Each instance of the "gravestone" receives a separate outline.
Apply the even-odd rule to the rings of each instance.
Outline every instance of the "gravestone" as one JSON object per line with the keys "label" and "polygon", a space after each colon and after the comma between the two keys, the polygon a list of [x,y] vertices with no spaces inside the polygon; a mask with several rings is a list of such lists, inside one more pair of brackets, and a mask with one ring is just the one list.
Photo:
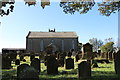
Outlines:
{"label": "gravestone", "polygon": [[37,71],[31,66],[30,66],[27,64],[21,64],[21,65],[17,67],[17,80],[39,80],[39,75]]}
{"label": "gravestone", "polygon": [[23,59],[23,62],[26,62],[26,59]]}
{"label": "gravestone", "polygon": [[57,53],[57,59],[60,59],[60,53],[61,52]]}
{"label": "gravestone", "polygon": [[79,64],[78,65],[78,77],[81,78],[86,78],[91,77],[91,66],[87,61],[83,61]]}
{"label": "gravestone", "polygon": [[98,55],[101,56],[101,50],[98,50]]}
{"label": "gravestone", "polygon": [[44,64],[46,67],[47,65],[47,57],[49,56],[45,55]]}
{"label": "gravestone", "polygon": [[80,59],[79,54],[75,54],[77,55],[75,57],[77,63],[79,59]]}
{"label": "gravestone", "polygon": [[83,51],[85,55],[86,53],[86,58],[87,60],[91,60],[91,55],[93,51],[92,49],[92,45],[89,43],[87,43],[83,45]]}
{"label": "gravestone", "polygon": [[96,52],[92,52],[91,59],[95,59],[93,58],[97,57],[98,53]]}
{"label": "gravestone", "polygon": [[58,66],[63,67],[64,67],[64,58],[60,58],[62,59],[58,59]]}
{"label": "gravestone", "polygon": [[120,77],[120,50],[116,53],[115,54],[114,60],[114,64],[116,75],[117,73]]}
{"label": "gravestone", "polygon": [[38,58],[34,58],[31,63],[31,66],[35,68],[36,69],[39,74],[41,70],[40,67],[41,69],[40,64],[40,60]]}
{"label": "gravestone", "polygon": [[116,52],[114,50],[113,55],[113,59],[115,59],[115,56]]}
{"label": "gravestone", "polygon": [[19,79],[20,78],[20,74],[22,74],[24,69],[29,67],[29,65],[27,64],[21,64],[21,65],[17,67],[17,78]]}
{"label": "gravestone", "polygon": [[59,55],[59,60],[58,58],[59,62],[59,66],[64,67],[64,63],[65,55],[66,54],[62,53]]}
{"label": "gravestone", "polygon": [[20,60],[18,59],[15,60],[15,65],[20,65]]}
{"label": "gravestone", "polygon": [[55,57],[56,56],[50,55],[48,55],[47,60],[47,74],[58,74],[58,63]]}
{"label": "gravestone", "polygon": [[47,54],[52,54],[53,52],[53,50],[54,48],[52,43],[50,44],[46,47],[46,50]]}
{"label": "gravestone", "polygon": [[72,56],[72,52],[68,52],[68,57],[71,57]]}
{"label": "gravestone", "polygon": [[34,53],[33,55],[32,53],[30,56],[30,61],[32,61],[35,57]]}
{"label": "gravestone", "polygon": [[65,61],[65,68],[68,69],[74,69],[74,59],[70,58],[67,58]]}
{"label": "gravestone", "polygon": [[102,53],[101,54],[101,58],[106,58],[106,53],[104,52]]}
{"label": "gravestone", "polygon": [[89,43],[87,43],[83,45],[83,49],[84,53],[89,52],[93,52],[92,47],[93,46]]}
{"label": "gravestone", "polygon": [[9,52],[10,58],[12,61],[16,59],[17,53],[16,52],[12,53],[14,52],[10,53]]}
{"label": "gravestone", "polygon": [[10,57],[6,56],[2,56],[2,69],[11,69],[12,68],[11,64],[11,60]]}
{"label": "gravestone", "polygon": [[109,56],[107,51],[106,55],[106,59],[108,59]]}
{"label": "gravestone", "polygon": [[109,60],[113,60],[113,51],[111,51],[107,54],[109,55]]}
{"label": "gravestone", "polygon": [[20,57],[20,61],[23,61],[24,57],[22,54]]}

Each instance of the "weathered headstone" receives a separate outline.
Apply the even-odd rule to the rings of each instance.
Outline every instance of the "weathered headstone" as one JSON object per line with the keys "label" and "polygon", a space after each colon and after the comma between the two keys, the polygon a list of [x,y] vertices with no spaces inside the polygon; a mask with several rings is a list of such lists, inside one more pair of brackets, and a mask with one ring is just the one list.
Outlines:
{"label": "weathered headstone", "polygon": [[109,60],[113,60],[113,51],[111,51],[107,54],[109,55]]}
{"label": "weathered headstone", "polygon": [[47,65],[47,57],[49,56],[45,55],[44,64],[46,67]]}
{"label": "weathered headstone", "polygon": [[40,64],[40,60],[38,58],[34,58],[31,63],[31,67],[32,66],[36,69],[39,74],[41,70],[40,67],[41,69]]}
{"label": "weathered headstone", "polygon": [[47,74],[58,74],[58,63],[55,57],[56,56],[50,55],[47,57]]}
{"label": "weathered headstone", "polygon": [[52,43],[50,44],[46,47],[46,50],[47,54],[52,54],[53,52],[53,50],[54,48]]}
{"label": "weathered headstone", "polygon": [[92,52],[91,57],[91,59],[95,59],[93,58],[97,57],[97,52]]}
{"label": "weathered headstone", "polygon": [[23,59],[23,62],[26,62],[26,59]]}
{"label": "weathered headstone", "polygon": [[81,78],[86,78],[91,77],[91,66],[87,61],[83,61],[79,64],[78,65],[78,77]]}
{"label": "weathered headstone", "polygon": [[57,59],[60,59],[60,53],[61,52],[57,53]]}
{"label": "weathered headstone", "polygon": [[67,58],[65,61],[65,68],[68,69],[74,69],[74,59],[70,58]]}
{"label": "weathered headstone", "polygon": [[6,56],[2,56],[2,69],[8,69],[12,68],[11,64],[11,60],[10,57]]}
{"label": "weathered headstone", "polygon": [[114,64],[116,75],[117,73],[120,77],[120,50],[115,54]]}
{"label": "weathered headstone", "polygon": [[68,52],[68,55],[66,56],[71,57],[72,56],[72,52]]}
{"label": "weathered headstone", "polygon": [[63,67],[64,67],[64,58],[60,58],[62,59],[58,59],[58,66]]}
{"label": "weathered headstone", "polygon": [[39,75],[37,71],[31,66],[30,66],[27,64],[21,64],[21,65],[17,67],[17,80],[29,80],[27,79],[32,80],[39,80]]}
{"label": "weathered headstone", "polygon": [[20,65],[20,60],[18,59],[15,60],[15,65]]}
{"label": "weathered headstone", "polygon": [[29,67],[29,65],[27,64],[21,64],[21,65],[17,67],[17,78],[19,79],[20,78],[20,74],[22,74],[24,69]]}
{"label": "weathered headstone", "polygon": [[106,58],[106,53],[104,52],[102,53],[101,54],[101,58]]}
{"label": "weathered headstone", "polygon": [[98,50],[98,55],[101,56],[101,50]]}
{"label": "weathered headstone", "polygon": [[12,61],[16,59],[17,53],[12,53],[14,52],[10,53],[10,57]]}
{"label": "weathered headstone", "polygon": [[87,44],[83,45],[83,50],[85,55],[86,53],[86,58],[87,60],[91,60],[91,56],[93,55],[91,55],[93,51],[92,49],[92,45],[89,43],[85,43]]}
{"label": "weathered headstone", "polygon": [[109,58],[108,51],[106,54],[106,59],[108,59]]}
{"label": "weathered headstone", "polygon": [[58,58],[59,64],[58,62],[59,66],[64,67],[64,63],[65,55],[66,54],[62,53],[59,55],[59,60]]}
{"label": "weathered headstone", "polygon": [[32,53],[30,56],[30,61],[32,61],[35,57],[34,53],[33,55]]}
{"label": "weathered headstone", "polygon": [[79,59],[80,59],[79,54],[75,54],[77,55],[75,57],[77,63]]}
{"label": "weathered headstone", "polygon": [[89,52],[93,52],[92,47],[93,46],[89,43],[87,43],[83,45],[83,49],[84,53]]}
{"label": "weathered headstone", "polygon": [[20,61],[23,61],[24,57],[22,54],[20,57]]}

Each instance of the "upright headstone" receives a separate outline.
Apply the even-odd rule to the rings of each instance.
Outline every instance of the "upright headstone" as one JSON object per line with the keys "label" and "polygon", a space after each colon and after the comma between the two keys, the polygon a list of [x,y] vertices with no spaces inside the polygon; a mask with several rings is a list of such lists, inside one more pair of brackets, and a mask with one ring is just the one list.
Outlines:
{"label": "upright headstone", "polygon": [[47,60],[47,74],[58,74],[58,63],[55,57],[56,56],[50,55],[48,55]]}
{"label": "upright headstone", "polygon": [[17,53],[16,52],[12,53],[14,52],[10,53],[10,57],[12,61],[16,59]]}
{"label": "upright headstone", "polygon": [[78,65],[78,77],[81,78],[86,78],[91,77],[91,66],[87,61],[83,61],[79,64]]}
{"label": "upright headstone", "polygon": [[53,52],[53,48],[54,48],[52,43],[50,44],[46,47],[46,50],[47,54],[52,54]]}
{"label": "upright headstone", "polygon": [[67,58],[65,61],[65,68],[68,69],[74,69],[74,59],[70,58]]}
{"label": "upright headstone", "polygon": [[101,50],[98,50],[98,55],[101,56]]}
{"label": "upright headstone", "polygon": [[83,49],[84,53],[89,52],[93,52],[92,47],[93,46],[89,43],[87,43],[83,45]]}
{"label": "upright headstone", "polygon": [[110,58],[109,57],[109,53],[107,51],[106,55],[106,59]]}
{"label": "upright headstone", "polygon": [[77,55],[75,57],[77,63],[79,59],[80,59],[79,54],[75,54]]}
{"label": "upright headstone", "polygon": [[57,55],[57,59],[60,59],[60,52],[58,52]]}
{"label": "upright headstone", "polygon": [[78,54],[79,54],[79,58],[82,59],[82,51],[79,51]]}
{"label": "upright headstone", "polygon": [[83,45],[83,48],[84,54],[88,55],[86,57],[87,60],[91,60],[91,55],[93,51],[92,49],[92,45],[89,43],[85,43],[87,44]]}
{"label": "upright headstone", "polygon": [[29,65],[27,64],[21,64],[21,65],[17,67],[17,79],[20,79],[21,74],[25,72],[23,72],[24,69],[29,67]]}
{"label": "upright headstone", "polygon": [[65,57],[64,53],[61,53],[59,56],[59,60],[58,58],[59,63],[58,63],[60,67],[64,67],[64,61]]}
{"label": "upright headstone", "polygon": [[47,57],[49,56],[45,55],[44,61],[44,65],[47,66]]}
{"label": "upright headstone", "polygon": [[12,68],[11,64],[11,60],[10,57],[6,56],[2,56],[2,69],[11,69]]}
{"label": "upright headstone", "polygon": [[39,80],[39,75],[37,71],[31,66],[30,66],[27,64],[23,64],[17,67],[17,80]]}
{"label": "upright headstone", "polygon": [[15,65],[20,65],[20,60],[18,59],[15,60]]}
{"label": "upright headstone", "polygon": [[24,57],[22,54],[20,57],[20,61],[23,61]]}
{"label": "upright headstone", "polygon": [[34,53],[33,55],[32,53],[30,56],[30,61],[32,61],[35,57]]}
{"label": "upright headstone", "polygon": [[109,60],[113,60],[113,51],[111,51],[107,54],[109,55]]}
{"label": "upright headstone", "polygon": [[31,66],[32,66],[36,69],[39,74],[41,70],[40,67],[41,69],[40,64],[40,60],[38,58],[34,58],[31,62]]}
{"label": "upright headstone", "polygon": [[120,50],[115,54],[114,64],[116,75],[117,73],[120,77]]}
{"label": "upright headstone", "polygon": [[71,57],[72,56],[72,52],[68,52],[68,57]]}
{"label": "upright headstone", "polygon": [[105,58],[105,60],[107,55],[104,51],[102,54],[101,52],[101,58]]}

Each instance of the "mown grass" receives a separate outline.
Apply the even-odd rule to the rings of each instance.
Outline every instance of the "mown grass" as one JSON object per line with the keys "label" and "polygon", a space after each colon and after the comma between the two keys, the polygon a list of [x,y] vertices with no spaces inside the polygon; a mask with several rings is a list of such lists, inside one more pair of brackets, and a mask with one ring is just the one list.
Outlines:
{"label": "mown grass", "polygon": [[[67,70],[63,67],[59,67],[58,69],[59,71],[58,75],[47,75],[47,73],[46,69],[47,69],[45,65],[43,64],[45,63],[41,63],[41,72],[39,76],[41,80],[52,80],[50,79],[55,80],[79,80],[78,75],[78,66],[79,62],[75,62],[74,65],[75,63],[75,68],[73,69]],[[105,64],[98,63],[99,68],[92,68],[92,72],[90,73],[92,73],[92,77],[87,79],[79,79],[82,80],[117,80],[118,78],[116,74],[115,75],[114,67],[114,63],[112,60],[111,63],[107,64],[103,63]],[[13,61],[12,63],[13,69],[5,70],[6,69],[2,70],[2,74],[3,78],[2,80],[16,80],[16,75],[17,77],[16,72],[17,67],[14,63]],[[30,64],[30,58],[26,56],[25,59],[28,61],[24,62],[21,61],[21,64],[25,63]],[[66,74],[62,74],[63,70],[64,71],[68,72]],[[38,58],[37,55],[36,58]],[[20,58],[18,57],[17,57],[18,59]]]}

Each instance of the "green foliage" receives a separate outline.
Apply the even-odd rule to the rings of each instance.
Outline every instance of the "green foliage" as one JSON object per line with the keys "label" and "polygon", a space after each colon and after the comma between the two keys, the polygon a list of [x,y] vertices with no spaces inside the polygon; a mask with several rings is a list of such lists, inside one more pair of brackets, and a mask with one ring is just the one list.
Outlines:
{"label": "green foliage", "polygon": [[[90,11],[91,9],[92,11],[92,9],[96,2],[97,3],[98,3],[98,12],[99,10],[101,14],[105,16],[109,16],[113,13],[115,13],[120,10],[120,1],[116,2],[118,1],[115,2],[114,0],[106,0],[108,1],[100,0],[103,2],[99,2],[100,3],[94,1],[95,0],[76,0],[78,1],[74,0],[70,1],[72,0],[61,0],[60,4],[61,5],[59,6],[63,8],[63,12],[67,13],[65,14],[71,13],[69,14],[74,14],[75,12],[79,12],[80,14],[84,14]],[[6,0],[6,2],[3,1],[5,0],[1,0],[0,3],[0,14],[1,16],[5,15],[9,15],[10,12],[13,12],[15,0]],[[28,6],[34,5],[35,6],[37,2],[36,0],[24,0],[25,4],[28,4]],[[41,0],[41,7],[43,7],[43,10],[45,6],[50,5],[50,0]],[[8,4],[10,5],[9,8],[5,6]],[[5,7],[6,7],[6,10],[2,8]]]}
{"label": "green foliage", "polygon": [[86,13],[90,10],[92,9],[92,8],[95,4],[95,2],[87,1],[78,1],[80,2],[73,1],[69,1],[67,2],[60,2],[60,7],[64,8],[63,9],[63,12],[73,14],[77,11],[81,13],[79,14],[83,14]]}
{"label": "green foliage", "polygon": [[101,52],[106,52],[106,53],[110,51],[113,51],[114,49],[113,44],[114,46],[114,42],[109,42],[104,45],[99,48],[103,51]]}
{"label": "green foliage", "polygon": [[107,2],[104,2],[100,4],[101,3],[98,3],[99,9],[98,9],[102,15],[109,16],[110,16],[111,13],[117,13],[115,12],[120,10],[120,0],[119,2],[115,2],[114,0],[114,2],[110,1]]}

